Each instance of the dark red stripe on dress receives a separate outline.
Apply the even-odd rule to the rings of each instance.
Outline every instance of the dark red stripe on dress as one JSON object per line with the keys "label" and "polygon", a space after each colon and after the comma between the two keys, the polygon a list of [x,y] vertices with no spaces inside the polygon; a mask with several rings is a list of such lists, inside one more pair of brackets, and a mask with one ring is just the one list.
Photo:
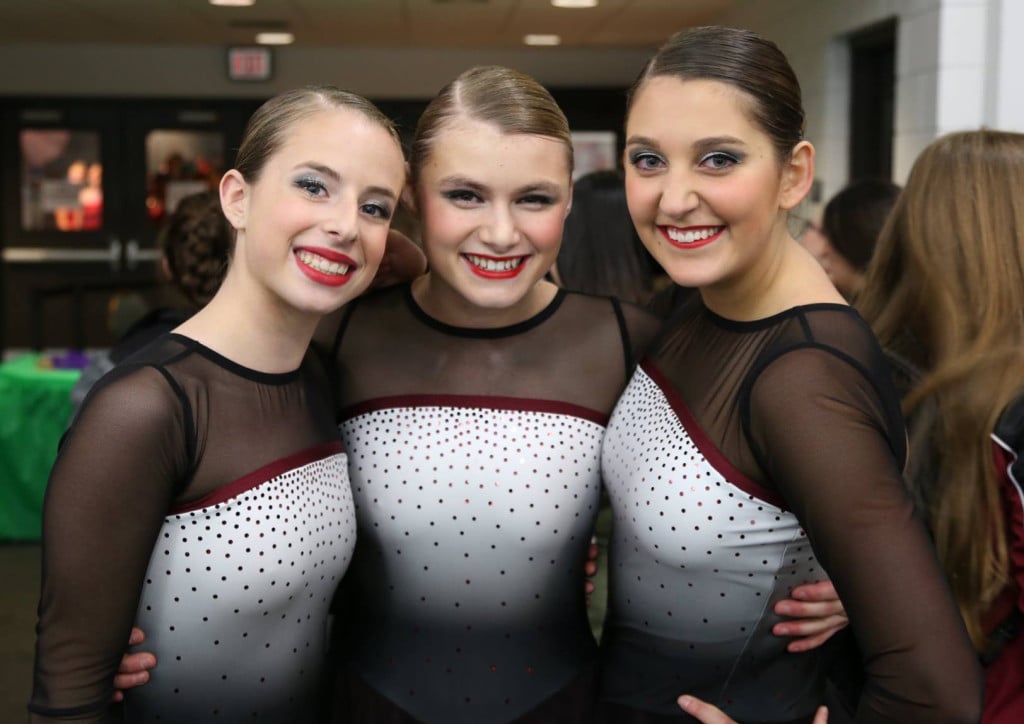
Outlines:
{"label": "dark red stripe on dress", "polygon": [[382,397],[370,399],[347,408],[341,413],[342,420],[346,421],[360,415],[382,410],[398,408],[439,407],[550,413],[578,417],[602,426],[607,426],[609,415],[576,404],[550,400],[482,395],[449,395],[415,394]]}
{"label": "dark red stripe on dress", "polygon": [[341,441],[336,440],[312,446],[268,464],[200,498],[172,507],[169,514],[180,514],[208,507],[231,499],[269,480],[313,462],[321,460],[344,451]]}
{"label": "dark red stripe on dress", "polygon": [[679,419],[687,433],[702,455],[716,471],[720,473],[727,481],[754,497],[784,510],[787,509],[784,499],[775,492],[759,484],[734,467],[704,432],[689,409],[666,378],[650,360],[646,360],[639,365],[658,387]]}

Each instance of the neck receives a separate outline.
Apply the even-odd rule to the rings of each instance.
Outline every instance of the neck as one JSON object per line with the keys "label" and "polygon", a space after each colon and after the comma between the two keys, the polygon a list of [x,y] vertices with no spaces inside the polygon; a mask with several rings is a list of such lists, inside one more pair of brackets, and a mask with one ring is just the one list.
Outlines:
{"label": "neck", "polygon": [[262,288],[258,289],[229,273],[217,294],[207,305],[174,331],[199,342],[240,365],[260,372],[273,373],[291,372],[299,367],[309,345],[319,316],[291,308]]}
{"label": "neck", "polygon": [[834,303],[845,304],[846,300],[837,292],[818,262],[801,246],[785,233],[772,243],[772,251],[764,255],[758,264],[733,278],[727,279],[699,290],[706,306],[720,316],[737,321],[751,321],[765,318],[797,306],[818,303]]}
{"label": "neck", "polygon": [[414,300],[425,313],[443,323],[458,327],[474,329],[492,329],[510,326],[526,321],[540,313],[552,302],[558,291],[558,287],[544,280],[538,280],[521,300],[509,307],[482,307],[465,298],[429,273],[414,280],[411,288]]}

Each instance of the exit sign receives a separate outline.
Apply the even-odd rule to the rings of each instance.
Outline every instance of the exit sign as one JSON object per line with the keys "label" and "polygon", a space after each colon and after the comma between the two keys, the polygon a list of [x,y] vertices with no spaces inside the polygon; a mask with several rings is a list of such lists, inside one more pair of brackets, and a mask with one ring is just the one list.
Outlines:
{"label": "exit sign", "polygon": [[265,81],[270,79],[272,71],[272,51],[269,47],[254,46],[252,47],[232,47],[228,49],[228,76],[230,80],[239,81]]}

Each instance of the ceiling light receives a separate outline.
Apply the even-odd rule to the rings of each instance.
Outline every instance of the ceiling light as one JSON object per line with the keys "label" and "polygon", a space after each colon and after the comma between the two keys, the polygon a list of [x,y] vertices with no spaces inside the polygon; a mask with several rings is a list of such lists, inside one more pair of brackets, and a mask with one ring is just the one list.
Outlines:
{"label": "ceiling light", "polygon": [[523,39],[525,44],[537,46],[556,46],[561,43],[561,39],[559,35],[551,34],[527,34]]}
{"label": "ceiling light", "polygon": [[598,6],[598,0],[551,0],[551,4],[555,7],[564,8],[590,8]]}
{"label": "ceiling light", "polygon": [[255,0],[209,0],[209,4],[216,6],[241,7],[247,7],[255,4]]}
{"label": "ceiling light", "polygon": [[256,35],[255,40],[258,44],[269,45],[287,45],[293,43],[295,39],[293,33],[283,32],[263,32]]}

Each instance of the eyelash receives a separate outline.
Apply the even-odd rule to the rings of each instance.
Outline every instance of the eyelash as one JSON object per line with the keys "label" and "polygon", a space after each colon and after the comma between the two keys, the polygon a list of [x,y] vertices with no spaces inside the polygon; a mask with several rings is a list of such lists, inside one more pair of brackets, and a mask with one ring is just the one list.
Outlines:
{"label": "eyelash", "polygon": [[377,218],[384,220],[391,220],[393,211],[389,205],[374,202],[361,205],[361,210]]}
{"label": "eyelash", "polygon": [[475,203],[481,201],[481,197],[475,192],[465,189],[457,189],[443,192],[442,195],[445,199],[458,203]]}
{"label": "eyelash", "polygon": [[741,162],[742,159],[736,155],[720,151],[716,151],[705,155],[700,161],[698,165],[704,168],[706,163],[712,160],[724,160],[727,165],[717,166],[706,166],[711,170],[715,171],[728,169]]}
{"label": "eyelash", "polygon": [[553,205],[555,203],[555,199],[550,196],[542,194],[530,194],[523,197],[518,201],[524,205],[545,207]]}
{"label": "eyelash", "polygon": [[647,171],[654,170],[655,167],[642,165],[644,161],[650,160],[654,160],[660,165],[664,165],[665,162],[663,158],[649,151],[638,151],[630,154],[630,164],[640,171]]}
{"label": "eyelash", "polygon": [[295,181],[295,185],[311,196],[318,197],[323,196],[326,192],[326,186],[319,178],[308,176],[301,177]]}

